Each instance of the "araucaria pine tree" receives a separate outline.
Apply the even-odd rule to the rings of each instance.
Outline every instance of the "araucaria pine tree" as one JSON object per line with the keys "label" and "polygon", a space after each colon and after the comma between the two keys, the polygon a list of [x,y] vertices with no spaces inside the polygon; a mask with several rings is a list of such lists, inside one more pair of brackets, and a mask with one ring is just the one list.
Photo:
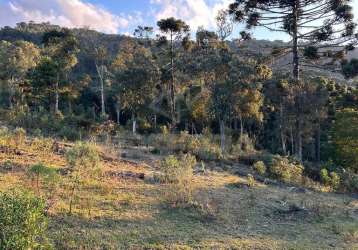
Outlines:
{"label": "araucaria pine tree", "polygon": [[283,32],[289,35],[291,39],[289,48],[283,50],[283,54],[292,53],[292,71],[294,80],[299,80],[300,76],[300,66],[317,67],[317,65],[311,65],[312,59],[317,59],[323,56],[334,58],[334,61],[328,60],[333,67],[337,59],[343,59],[346,50],[352,50],[358,41],[358,33],[355,33],[356,24],[354,22],[353,10],[349,3],[349,0],[235,0],[229,7],[229,12],[233,17],[236,22],[245,23],[248,30],[257,27],[264,27],[271,31]]}

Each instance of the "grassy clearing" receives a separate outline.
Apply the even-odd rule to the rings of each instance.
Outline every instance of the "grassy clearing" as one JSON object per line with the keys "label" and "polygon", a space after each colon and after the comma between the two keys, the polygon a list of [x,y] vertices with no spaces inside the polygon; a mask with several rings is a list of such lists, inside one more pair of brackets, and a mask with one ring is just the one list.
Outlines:
{"label": "grassy clearing", "polygon": [[[75,201],[72,215],[68,215],[69,206],[65,156],[60,152],[49,150],[45,153],[33,144],[31,140],[17,146],[17,150],[0,150],[0,190],[24,188],[35,190],[27,174],[27,169],[34,164],[41,162],[61,173],[61,184],[51,196],[52,204],[48,212],[50,220],[49,235],[56,249],[235,249],[358,249],[358,203],[353,197],[329,193],[321,193],[310,191],[304,193],[284,187],[266,185],[257,182],[253,187],[248,187],[248,180],[222,170],[216,167],[194,175],[193,180],[196,192],[194,194],[195,205],[184,208],[172,208],[165,203],[166,184],[153,181],[158,165],[152,162],[134,163],[118,159],[115,152],[99,146],[103,171],[101,178],[95,179],[84,189]],[[47,186],[42,186],[40,195],[45,197],[48,191]]]}

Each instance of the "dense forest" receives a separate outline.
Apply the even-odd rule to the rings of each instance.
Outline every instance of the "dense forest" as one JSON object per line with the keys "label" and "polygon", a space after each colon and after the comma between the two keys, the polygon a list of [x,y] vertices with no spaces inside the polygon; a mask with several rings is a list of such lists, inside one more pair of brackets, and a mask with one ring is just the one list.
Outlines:
{"label": "dense forest", "polygon": [[[192,175],[192,168],[198,163],[203,167],[208,162],[223,164],[243,164],[250,167],[254,174],[248,174],[248,184],[265,176],[287,184],[311,188],[317,184],[325,186],[328,190],[353,194],[358,192],[358,62],[356,46],[358,41],[351,7],[344,1],[337,0],[327,1],[318,6],[316,1],[236,1],[216,16],[216,30],[192,30],[183,20],[172,18],[159,20],[156,27],[138,26],[131,36],[105,34],[86,28],[66,28],[48,23],[22,22],[13,27],[0,28],[0,124],[4,126],[0,132],[0,151],[10,155],[7,147],[16,147],[15,154],[22,155],[17,145],[30,143],[20,137],[25,134],[30,138],[53,138],[52,152],[64,150],[70,171],[69,214],[73,214],[76,190],[87,190],[80,178],[95,178],[87,170],[98,164],[98,157],[91,146],[76,141],[99,141],[106,146],[120,142],[150,148],[150,154],[164,156],[171,155],[161,161],[164,175],[156,178],[162,183],[175,183],[176,195],[174,204],[189,203],[187,186]],[[290,41],[255,40],[250,29],[261,26],[273,32],[283,32],[292,37]],[[51,176],[45,165],[34,165],[31,171],[37,182],[34,189],[40,194],[39,180],[41,175]],[[245,23],[244,28],[236,38],[232,28],[239,23]],[[77,249],[63,243],[62,249]],[[57,247],[61,248],[61,240],[56,240]],[[71,144],[70,150],[61,149]],[[295,2],[305,2],[300,7]]]}

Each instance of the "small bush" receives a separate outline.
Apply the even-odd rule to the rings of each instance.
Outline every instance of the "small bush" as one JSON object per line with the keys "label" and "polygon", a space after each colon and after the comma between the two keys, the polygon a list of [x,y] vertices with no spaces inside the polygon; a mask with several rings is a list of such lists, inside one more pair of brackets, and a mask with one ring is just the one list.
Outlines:
{"label": "small bush", "polygon": [[275,156],[272,161],[272,165],[270,167],[270,173],[272,176],[285,182],[289,182],[298,183],[301,181],[304,168],[301,164],[295,162],[291,162],[288,158],[280,157]]}
{"label": "small bush", "polygon": [[65,139],[66,140],[71,141],[75,141],[80,139],[80,133],[78,129],[76,128],[71,127],[67,126],[63,126],[59,131],[57,134],[60,137]]}
{"label": "small bush", "polygon": [[[95,146],[88,143],[79,142],[74,145],[74,147],[68,150],[66,154],[66,158],[68,165],[70,169],[70,174],[69,178],[70,180],[69,191],[70,189],[69,196],[70,200],[69,209],[69,213],[72,214],[72,207],[74,199],[76,195],[76,191],[81,191],[81,189],[87,186],[92,180],[100,175],[100,160],[99,155]],[[90,213],[90,208],[88,208],[88,209]]]}
{"label": "small bush", "polygon": [[266,171],[266,166],[263,161],[259,161],[255,163],[254,166],[254,170],[261,175],[265,175]]}
{"label": "small bush", "polygon": [[254,187],[255,185],[255,180],[253,176],[254,175],[249,174],[247,177],[248,180],[247,185],[250,187]]}
{"label": "small bush", "polygon": [[341,181],[341,185],[344,190],[353,193],[358,193],[358,175],[353,173],[354,172],[349,171],[345,171],[342,175]]}
{"label": "small bush", "polygon": [[47,219],[44,212],[45,210],[45,203],[40,199],[28,193],[0,193],[0,248],[5,250],[40,249],[51,249],[51,246],[48,242],[46,237]]}
{"label": "small bush", "polygon": [[23,145],[25,143],[26,135],[26,131],[22,128],[16,128],[14,131],[13,135],[16,146]]}
{"label": "small bush", "polygon": [[58,177],[56,170],[52,168],[50,168],[45,165],[41,163],[39,163],[30,167],[28,171],[28,175],[32,180],[35,186],[38,193],[40,192],[40,188],[42,185],[46,185],[48,187],[53,186],[55,183]]}
{"label": "small bush", "polygon": [[255,144],[252,138],[250,138],[248,134],[244,134],[238,139],[237,143],[232,146],[232,153],[235,154],[240,154],[244,152],[247,153],[251,153],[255,152]]}
{"label": "small bush", "polygon": [[320,173],[320,177],[323,184],[328,185],[329,185],[330,181],[330,179],[327,169],[321,169]]}
{"label": "small bush", "polygon": [[195,157],[191,155],[186,154],[179,159],[174,156],[169,156],[162,161],[161,164],[162,175],[158,177],[161,181],[168,184],[168,188],[165,194],[165,198],[167,202],[174,206],[182,205],[190,203],[192,200],[192,195],[194,187],[192,182],[193,176],[193,169],[196,163]]}
{"label": "small bush", "polygon": [[169,134],[164,128],[164,133],[156,135],[151,135],[147,138],[146,142],[155,148],[155,152],[168,153],[189,153],[199,158],[199,159],[208,161],[222,159],[223,157],[219,145],[213,142],[209,136],[205,135],[191,135],[186,132],[182,132],[178,135],[174,134]]}
{"label": "small bush", "polygon": [[337,190],[339,188],[340,184],[340,178],[338,174],[334,172],[332,172],[330,173],[331,181],[331,185],[334,190]]}
{"label": "small bush", "polygon": [[327,169],[321,169],[320,173],[320,177],[323,184],[327,186],[331,186],[333,190],[337,190],[339,188],[340,184],[340,176],[335,172],[333,172],[333,171],[328,174],[328,173]]}

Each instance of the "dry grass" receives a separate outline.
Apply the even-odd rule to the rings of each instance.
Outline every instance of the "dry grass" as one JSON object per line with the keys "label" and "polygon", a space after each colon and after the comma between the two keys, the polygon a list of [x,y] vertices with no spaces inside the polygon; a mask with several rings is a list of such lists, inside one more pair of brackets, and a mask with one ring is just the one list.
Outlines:
{"label": "dry grass", "polygon": [[[151,181],[154,169],[145,164],[133,163],[116,159],[116,153],[106,154],[107,149],[101,152],[104,174],[100,179],[94,181],[85,189],[76,202],[73,214],[68,216],[68,197],[65,185],[60,185],[55,193],[55,202],[49,211],[50,221],[49,234],[57,249],[358,249],[358,205],[353,198],[342,195],[313,192],[304,193],[292,192],[288,188],[268,186],[258,183],[253,187],[247,187],[247,180],[226,172],[210,171],[193,176],[197,191],[195,195],[196,205],[186,208],[170,208],[164,204],[163,195],[165,185]],[[10,189],[22,187],[31,188],[31,184],[26,175],[26,168],[40,161],[56,169],[66,169],[66,162],[62,154],[52,152],[42,153],[28,143],[20,146],[21,154],[0,152],[0,167],[8,160],[15,166],[11,169],[0,168],[0,190]],[[62,182],[66,185],[66,175],[62,175]],[[144,173],[145,179],[137,178]],[[41,194],[48,192],[44,187]],[[293,207],[303,208],[295,211]]]}

